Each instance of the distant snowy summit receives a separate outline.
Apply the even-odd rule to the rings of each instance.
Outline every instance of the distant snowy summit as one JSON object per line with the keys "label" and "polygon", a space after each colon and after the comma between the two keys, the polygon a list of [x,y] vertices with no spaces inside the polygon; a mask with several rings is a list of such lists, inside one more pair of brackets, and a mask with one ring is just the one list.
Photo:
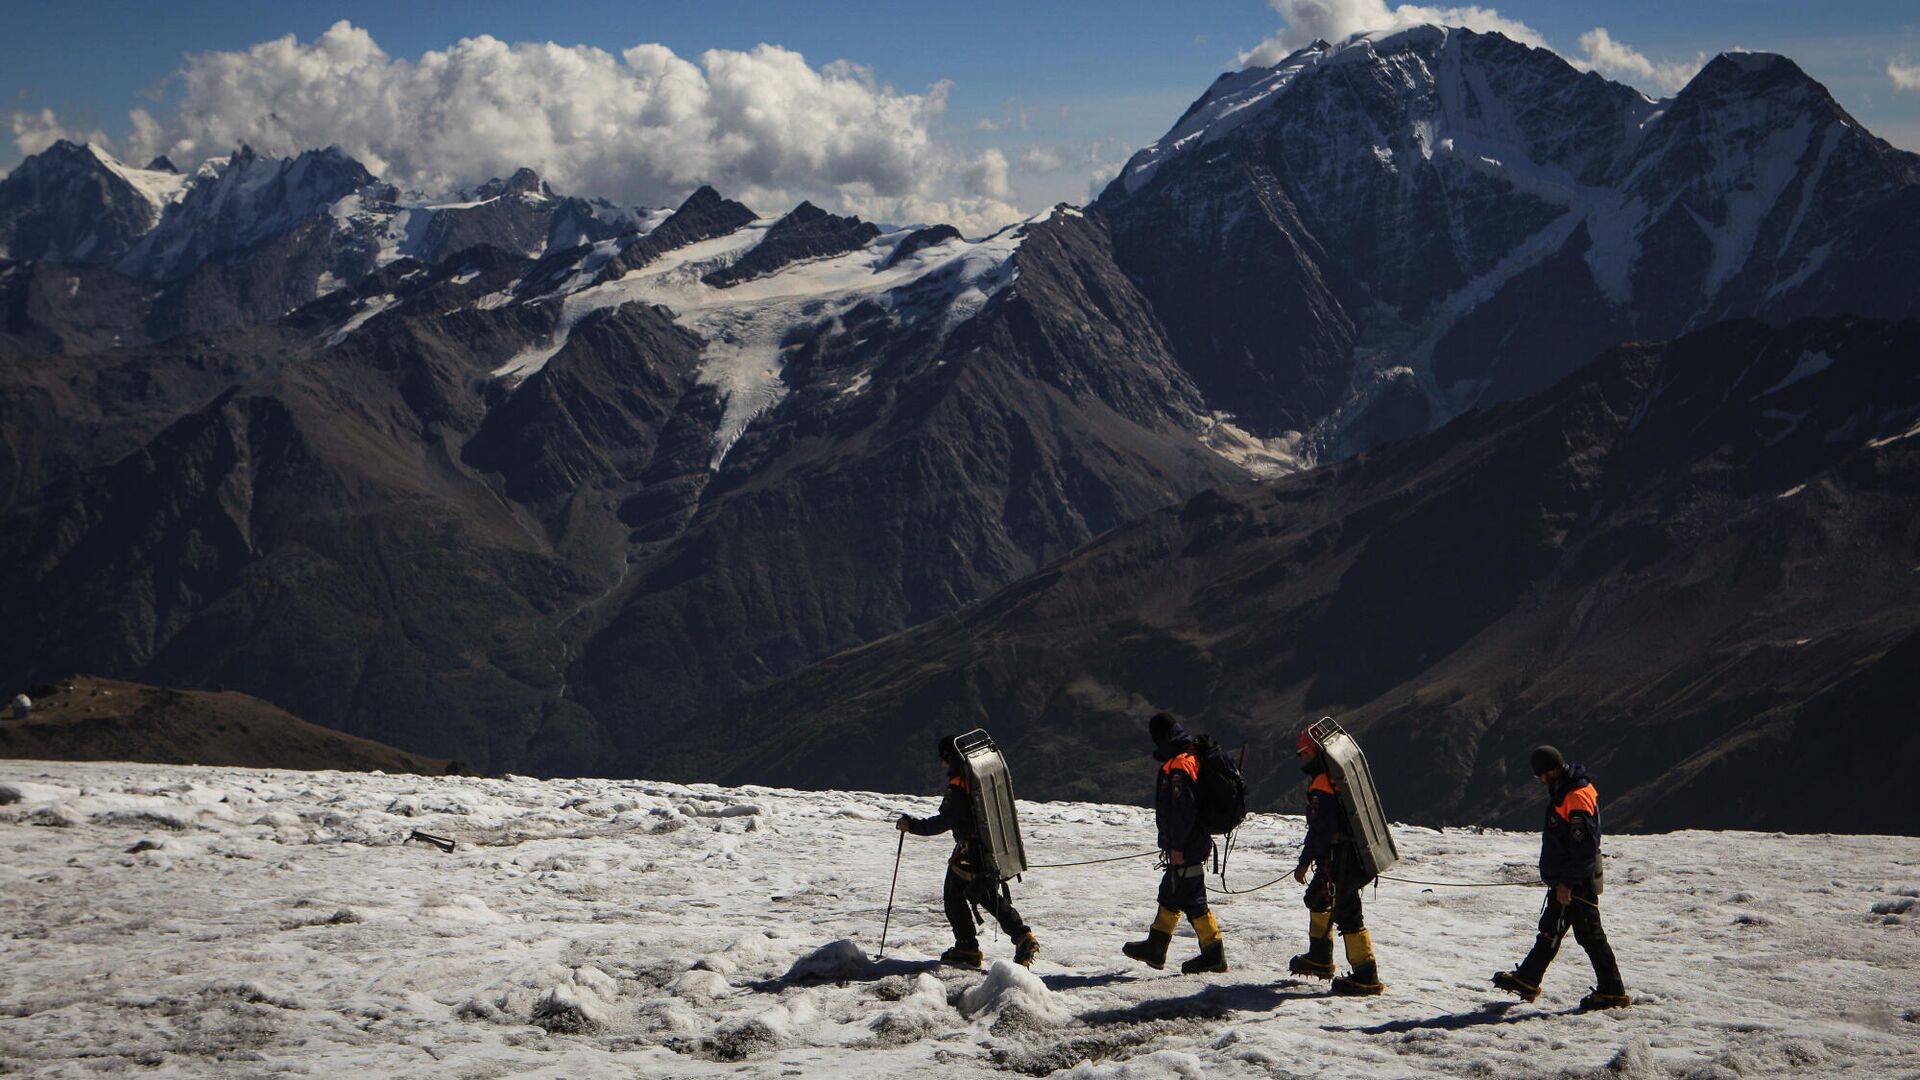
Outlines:
{"label": "distant snowy summit", "polygon": [[1309,45],[1272,66],[1222,75],[1160,139],[1139,151],[1095,203],[1112,223],[1122,261],[1178,335],[1190,366],[1260,434],[1296,427],[1322,455],[1335,456],[1439,423],[1465,408],[1537,392],[1608,344],[1667,338],[1729,318],[1851,314],[1897,317],[1914,314],[1920,269],[1920,159],[1869,134],[1791,60],[1769,54],[1723,53],[1672,98],[1659,101],[1500,35],[1430,25]]}
{"label": "distant snowy summit", "polygon": [[210,260],[231,255],[319,219],[330,220],[339,261],[359,275],[402,256],[434,261],[481,242],[532,256],[629,231],[664,216],[664,211],[556,195],[530,168],[506,178],[488,181],[467,196],[436,200],[402,191],[377,179],[359,162],[334,146],[283,159],[263,156],[244,146],[183,176],[163,157],[144,169],[129,167],[99,147],[62,141],[23,161],[0,185],[0,257],[109,265],[130,276],[149,281],[174,280]]}

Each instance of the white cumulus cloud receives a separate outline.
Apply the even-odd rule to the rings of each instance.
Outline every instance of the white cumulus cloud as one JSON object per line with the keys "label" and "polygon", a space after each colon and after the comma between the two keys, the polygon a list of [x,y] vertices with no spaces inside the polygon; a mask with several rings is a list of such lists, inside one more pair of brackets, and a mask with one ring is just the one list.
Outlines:
{"label": "white cumulus cloud", "polygon": [[7,115],[16,145],[22,154],[37,154],[58,140],[66,139],[76,142],[90,142],[103,146],[107,145],[107,136],[99,130],[79,131],[70,129],[63,125],[51,109],[42,109],[37,112],[14,111]]}
{"label": "white cumulus cloud", "polygon": [[946,105],[943,85],[920,94],[898,94],[852,64],[811,67],[800,53],[766,44],[747,52],[709,50],[696,65],[659,44],[639,44],[616,56],[597,48],[540,43],[509,44],[482,34],[411,61],[389,57],[365,30],[342,20],[309,44],[288,36],[238,51],[193,55],[182,76],[186,92],[176,115],[134,135],[136,157],[158,151],[193,162],[246,143],[265,153],[285,154],[336,144],[391,182],[439,193],[529,165],[561,187],[656,203],[673,197],[702,181],[737,191],[752,186],[821,190],[859,181],[886,195],[910,193],[934,149],[926,126]]}
{"label": "white cumulus cloud", "polygon": [[1904,63],[1898,60],[1889,60],[1886,70],[1896,89],[1920,91],[1920,66]]}
{"label": "white cumulus cloud", "polygon": [[1407,3],[1390,7],[1384,0],[1268,0],[1270,7],[1283,17],[1286,26],[1257,46],[1240,54],[1239,61],[1243,66],[1270,66],[1317,38],[1337,42],[1358,32],[1392,30],[1428,23],[1464,27],[1479,31],[1498,32],[1521,43],[1545,47],[1543,35],[1523,22],[1503,15],[1494,9],[1471,5],[1461,7],[1435,6]]}
{"label": "white cumulus cloud", "polygon": [[[781,211],[799,198],[873,208],[886,220],[901,220],[910,206],[935,206],[952,197],[978,214],[1013,198],[1003,156],[994,150],[967,161],[930,131],[947,107],[947,82],[910,94],[879,83],[868,69],[842,60],[815,66],[798,52],[766,43],[746,51],[713,49],[689,60],[658,44],[638,44],[617,54],[591,46],[536,42],[508,43],[483,34],[412,59],[390,56],[366,30],[343,20],[309,42],[290,35],[239,50],[191,54],[180,73],[180,105],[167,116],[132,110],[124,157],[136,161],[163,152],[185,169],[244,144],[277,156],[336,144],[385,180],[430,194],[451,192],[529,165],[561,190],[648,204],[672,203],[703,182],[766,211]],[[66,133],[50,111],[12,116],[16,143],[29,154]]]}
{"label": "white cumulus cloud", "polygon": [[[1550,48],[1543,35],[1532,27],[1493,8],[1471,5],[1456,7],[1405,3],[1391,6],[1386,0],[1268,0],[1269,6],[1285,20],[1281,30],[1238,58],[1243,66],[1271,66],[1316,39],[1338,42],[1360,32],[1393,30],[1426,23],[1463,27],[1483,32],[1498,32],[1513,40],[1535,47]],[[1707,58],[1702,51],[1689,60],[1658,62],[1615,38],[1603,27],[1595,27],[1579,37],[1580,54],[1562,54],[1576,69],[1596,71],[1623,82],[1668,94],[1679,89],[1703,66]],[[1920,68],[1907,70],[1920,76]]]}
{"label": "white cumulus cloud", "polygon": [[1011,195],[1008,160],[1000,150],[989,147],[972,160],[962,172],[963,186],[968,194],[994,199],[1005,200]]}
{"label": "white cumulus cloud", "polygon": [[1055,147],[1034,143],[1023,150],[1020,156],[1020,163],[1024,168],[1041,173],[1050,173],[1060,170],[1064,165],[1064,159]]}
{"label": "white cumulus cloud", "polygon": [[1669,93],[1679,90],[1704,66],[1707,58],[1703,52],[1697,53],[1691,60],[1662,63],[1656,63],[1632,47],[1614,39],[1605,28],[1597,27],[1582,34],[1578,40],[1584,55],[1568,59],[1576,67],[1597,72],[1643,88],[1651,87]]}

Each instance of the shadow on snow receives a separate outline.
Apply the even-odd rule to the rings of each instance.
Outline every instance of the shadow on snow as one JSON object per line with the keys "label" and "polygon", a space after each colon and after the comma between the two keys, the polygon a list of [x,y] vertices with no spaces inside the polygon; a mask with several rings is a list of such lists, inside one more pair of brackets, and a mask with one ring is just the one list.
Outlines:
{"label": "shadow on snow", "polygon": [[1523,1003],[1510,1001],[1489,1003],[1469,1012],[1451,1013],[1425,1018],[1400,1020],[1367,1026],[1351,1025],[1322,1025],[1322,1029],[1331,1032],[1355,1032],[1367,1034],[1396,1034],[1419,1030],[1457,1030],[1495,1024],[1512,1024],[1537,1019],[1546,1019],[1576,1014],[1583,1011],[1577,1007],[1559,1011],[1531,1010],[1516,1014],[1512,1011]]}
{"label": "shadow on snow", "polygon": [[1303,985],[1299,980],[1286,979],[1269,985],[1257,983],[1209,985],[1191,994],[1178,997],[1155,998],[1121,1008],[1095,1010],[1079,1014],[1079,1020],[1093,1024],[1143,1023],[1158,1020],[1193,1019],[1219,1019],[1233,1012],[1269,1011],[1290,1000],[1325,996],[1324,992],[1317,989],[1291,992],[1282,991]]}

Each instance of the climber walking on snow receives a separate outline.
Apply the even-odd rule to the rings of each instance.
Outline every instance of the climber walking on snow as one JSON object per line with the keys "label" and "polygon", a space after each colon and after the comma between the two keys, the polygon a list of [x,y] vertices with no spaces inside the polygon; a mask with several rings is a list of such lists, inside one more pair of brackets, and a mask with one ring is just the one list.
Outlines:
{"label": "climber walking on snow", "polygon": [[[1303,900],[1309,912],[1309,951],[1292,957],[1288,968],[1293,974],[1332,979],[1331,991],[1346,996],[1378,995],[1382,992],[1369,931],[1365,928],[1361,892],[1370,878],[1352,846],[1355,832],[1341,804],[1338,787],[1330,775],[1324,751],[1307,730],[1296,739],[1296,755],[1309,779],[1307,798],[1307,831],[1294,875],[1296,882],[1308,882]],[[1351,972],[1336,978],[1331,937],[1336,926],[1342,935]]]}
{"label": "climber walking on snow", "polygon": [[1145,939],[1124,944],[1123,953],[1156,969],[1163,969],[1173,933],[1183,913],[1189,919],[1199,939],[1201,953],[1181,964],[1183,974],[1227,971],[1220,925],[1208,906],[1204,874],[1214,840],[1201,819],[1199,801],[1200,761],[1196,753],[1197,741],[1167,712],[1152,716],[1147,729],[1155,744],[1154,758],[1161,764],[1157,772],[1155,802],[1158,845],[1167,863],[1159,885],[1157,914]]}
{"label": "climber walking on snow", "polygon": [[1597,792],[1583,765],[1568,765],[1558,749],[1544,745],[1532,750],[1531,767],[1535,777],[1549,790],[1539,865],[1540,876],[1548,888],[1535,944],[1517,969],[1494,974],[1493,984],[1530,1002],[1538,996],[1542,979],[1570,926],[1591,961],[1599,985],[1581,1000],[1582,1009],[1604,1009],[1631,1005],[1612,950],[1602,926],[1599,899],[1603,885],[1601,857],[1601,820]]}
{"label": "climber walking on snow", "polygon": [[1012,904],[1009,889],[980,857],[980,840],[967,773],[955,735],[942,738],[937,748],[949,778],[938,812],[930,818],[899,817],[895,827],[918,836],[931,836],[951,831],[956,839],[943,886],[944,908],[956,942],[940,956],[943,962],[977,968],[983,959],[976,930],[975,912],[981,906],[994,916],[1001,928],[1015,942],[1015,962],[1029,967],[1038,953],[1038,941]]}

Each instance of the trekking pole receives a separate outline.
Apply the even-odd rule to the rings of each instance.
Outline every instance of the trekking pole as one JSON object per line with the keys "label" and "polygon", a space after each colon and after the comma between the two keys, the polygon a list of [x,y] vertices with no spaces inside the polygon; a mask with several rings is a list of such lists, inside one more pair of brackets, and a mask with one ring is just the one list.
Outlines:
{"label": "trekking pole", "polygon": [[905,831],[901,831],[897,847],[896,860],[890,887],[879,952],[875,960],[884,958],[885,941],[890,923],[891,910],[894,900],[894,894],[897,883],[898,872],[904,848]]}

